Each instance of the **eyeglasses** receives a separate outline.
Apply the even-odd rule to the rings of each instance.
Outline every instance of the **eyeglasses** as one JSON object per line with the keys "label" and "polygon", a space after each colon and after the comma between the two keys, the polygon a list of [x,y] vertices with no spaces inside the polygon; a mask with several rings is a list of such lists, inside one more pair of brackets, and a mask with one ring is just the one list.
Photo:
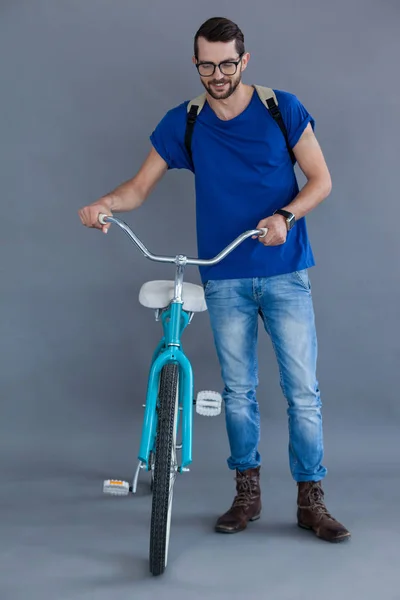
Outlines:
{"label": "eyeglasses", "polygon": [[233,61],[229,60],[216,64],[212,62],[206,62],[196,63],[197,69],[200,75],[204,77],[208,77],[212,76],[215,72],[216,68],[218,67],[221,73],[228,76],[231,76],[235,74],[240,63],[242,59],[243,53],[237,61]]}

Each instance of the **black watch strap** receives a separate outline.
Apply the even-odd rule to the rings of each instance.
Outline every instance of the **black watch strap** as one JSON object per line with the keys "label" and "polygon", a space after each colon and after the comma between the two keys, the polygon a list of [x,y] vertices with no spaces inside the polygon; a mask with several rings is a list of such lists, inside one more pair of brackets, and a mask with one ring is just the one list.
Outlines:
{"label": "black watch strap", "polygon": [[294,214],[290,212],[283,209],[278,209],[272,214],[279,214],[285,217],[287,225],[288,230],[289,230],[294,226],[295,222],[295,218]]}

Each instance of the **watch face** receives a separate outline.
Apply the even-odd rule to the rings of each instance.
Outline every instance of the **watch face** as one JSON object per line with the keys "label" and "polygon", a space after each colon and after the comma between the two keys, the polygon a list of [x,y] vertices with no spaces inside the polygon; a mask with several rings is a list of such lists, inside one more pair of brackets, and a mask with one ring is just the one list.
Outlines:
{"label": "watch face", "polygon": [[287,219],[287,223],[289,231],[294,225],[295,223],[295,218],[293,214],[291,214]]}
{"label": "watch face", "polygon": [[294,214],[293,214],[288,211],[282,209],[278,209],[274,214],[280,214],[285,217],[288,231],[289,230],[294,226],[295,222],[295,218]]}

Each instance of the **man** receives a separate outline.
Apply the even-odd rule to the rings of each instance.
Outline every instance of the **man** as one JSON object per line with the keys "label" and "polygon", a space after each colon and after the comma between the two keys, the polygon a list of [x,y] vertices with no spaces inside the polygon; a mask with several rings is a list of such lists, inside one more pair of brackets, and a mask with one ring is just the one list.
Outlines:
{"label": "man", "polygon": [[247,240],[218,265],[200,269],[224,385],[223,394],[230,451],[228,467],[236,472],[236,494],[232,506],[216,523],[216,531],[230,533],[242,531],[250,521],[258,519],[261,511],[259,438],[260,420],[256,393],[258,374],[256,343],[259,316],[271,339],[279,366],[281,387],[288,404],[289,436],[289,462],[292,476],[297,485],[297,520],[300,527],[314,531],[318,537],[331,542],[339,542],[351,537],[346,528],[332,517],[325,506],[322,485],[327,470],[323,465],[323,440],[320,393],[316,377],[317,343],[308,268],[315,264],[307,233],[305,215],[318,206],[331,192],[331,178],[320,147],[313,132],[314,120],[294,95],[274,90],[287,132],[288,141],[296,159],[307,180],[306,185],[299,191],[290,154],[282,132],[253,87],[242,83],[242,75],[251,57],[245,50],[243,34],[237,25],[227,19],[213,18],[204,23],[196,34],[193,59],[206,92],[206,102],[196,121],[191,142],[191,157],[185,142],[188,101],[169,111],[151,135],[152,149],[136,176],[96,202],[78,211],[83,224],[108,230],[109,225],[99,226],[98,213],[126,212],[139,207],[169,168],[186,168],[195,172],[197,233],[199,257],[211,258],[246,229],[267,228],[266,236]]}

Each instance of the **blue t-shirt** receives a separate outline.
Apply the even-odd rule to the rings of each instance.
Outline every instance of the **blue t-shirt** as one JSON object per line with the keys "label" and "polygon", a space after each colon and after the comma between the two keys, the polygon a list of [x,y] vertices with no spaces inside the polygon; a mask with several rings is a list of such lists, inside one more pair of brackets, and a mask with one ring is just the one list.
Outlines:
{"label": "blue t-shirt", "polygon": [[[195,123],[192,140],[192,153],[195,172],[196,212],[198,257],[208,259],[214,257],[238,236],[247,230],[255,229],[260,220],[272,215],[275,210],[289,204],[297,194],[299,189],[284,137],[279,127],[254,91],[251,101],[245,110],[235,118],[225,121],[220,119],[206,102]],[[287,273],[311,267],[315,264],[307,233],[306,222],[302,217],[288,233],[286,242],[278,246],[266,247],[256,239],[247,239],[218,264],[210,267],[200,267],[200,275],[203,282],[209,279],[226,279],[264,277]],[[155,149],[167,163],[169,168],[193,170],[184,143],[188,101],[167,112],[150,137]],[[295,95],[274,89],[282,116],[286,126],[291,147],[295,146],[308,123],[314,128],[314,120]]]}

